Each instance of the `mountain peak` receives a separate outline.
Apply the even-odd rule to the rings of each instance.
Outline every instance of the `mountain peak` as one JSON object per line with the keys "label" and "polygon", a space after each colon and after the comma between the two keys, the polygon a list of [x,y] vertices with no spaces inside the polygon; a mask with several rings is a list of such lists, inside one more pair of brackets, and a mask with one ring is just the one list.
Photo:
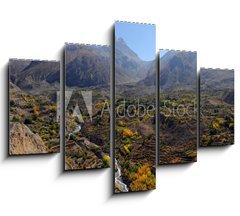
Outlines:
{"label": "mountain peak", "polygon": [[116,39],[116,50],[120,51],[122,53],[127,57],[130,59],[132,59],[136,61],[137,61],[141,60],[137,54],[129,47],[123,38],[120,37]]}
{"label": "mountain peak", "polygon": [[117,40],[120,44],[121,41],[121,43],[125,43],[126,44],[123,38],[122,37],[118,37]]}

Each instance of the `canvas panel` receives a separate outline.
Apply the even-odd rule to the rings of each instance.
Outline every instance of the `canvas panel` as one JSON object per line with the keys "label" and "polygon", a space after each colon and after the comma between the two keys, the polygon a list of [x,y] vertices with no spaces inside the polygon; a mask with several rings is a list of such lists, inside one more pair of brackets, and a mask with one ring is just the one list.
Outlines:
{"label": "canvas panel", "polygon": [[115,86],[114,103],[115,120],[114,121],[115,158],[114,162],[115,174],[115,185],[114,189],[115,193],[128,192],[143,191],[155,189],[156,185],[156,159],[155,155],[156,151],[156,132],[155,128],[156,118],[155,102],[156,96],[156,73],[155,34],[155,25],[123,22],[115,22],[115,45],[114,56],[115,60],[114,65],[114,82]]}
{"label": "canvas panel", "polygon": [[76,170],[89,169],[106,168],[110,166],[110,113],[109,108],[110,86],[110,46],[75,44],[66,44],[65,47],[65,170]]}
{"label": "canvas panel", "polygon": [[24,60],[18,59],[10,59],[9,64],[9,154],[12,155],[39,154],[54,153],[60,151],[60,128],[57,110],[57,95],[60,89],[60,63],[56,61]]}
{"label": "canvas panel", "polygon": [[224,69],[217,69],[201,68],[200,71],[200,147],[218,146],[222,146],[227,145],[234,144],[234,70]]}
{"label": "canvas panel", "polygon": [[159,141],[159,164],[175,164],[180,163],[195,162],[197,159],[197,110],[196,102],[197,104],[197,56],[196,52],[192,52],[171,50],[160,50],[159,55],[160,67],[160,96],[159,101],[160,110],[159,123],[160,127],[159,134],[160,134]]}

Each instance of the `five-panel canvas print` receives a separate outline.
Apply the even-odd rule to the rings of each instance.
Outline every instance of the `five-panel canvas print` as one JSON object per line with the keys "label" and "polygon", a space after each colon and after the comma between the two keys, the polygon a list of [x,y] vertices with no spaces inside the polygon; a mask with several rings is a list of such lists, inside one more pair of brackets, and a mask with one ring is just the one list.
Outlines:
{"label": "five-panel canvas print", "polygon": [[[156,26],[152,24],[136,23],[116,21],[114,27],[114,38],[112,46],[104,45],[67,43],[64,47],[64,66],[61,72],[59,61],[15,59],[9,59],[9,78],[9,155],[28,155],[54,153],[60,153],[60,133],[64,147],[64,171],[107,168],[111,167],[113,174],[113,193],[121,193],[152,190],[156,188],[156,165],[177,164],[197,162],[197,147],[223,146],[234,144],[234,70],[201,68],[197,73],[197,52],[165,49],[161,49],[156,56]],[[60,131],[60,118],[63,123]]]}

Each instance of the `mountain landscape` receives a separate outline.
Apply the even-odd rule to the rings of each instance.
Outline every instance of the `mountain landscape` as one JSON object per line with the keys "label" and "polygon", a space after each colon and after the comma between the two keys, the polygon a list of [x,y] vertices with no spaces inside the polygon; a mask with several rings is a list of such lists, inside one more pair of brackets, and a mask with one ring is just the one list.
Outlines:
{"label": "mountain landscape", "polygon": [[213,146],[222,146],[227,145],[234,144],[234,70],[222,69],[213,69],[201,68],[200,71],[200,146],[204,147]]}
{"label": "mountain landscape", "polygon": [[[115,42],[115,126],[115,193],[139,191],[143,191],[155,189],[156,185],[156,178],[155,171],[156,167],[155,162],[155,147],[156,143],[155,138],[155,118],[156,114],[154,109],[156,96],[156,63],[155,59],[151,61],[146,61],[141,59],[126,43],[122,37],[116,37]],[[155,53],[155,49],[151,52]]]}
{"label": "mountain landscape", "polygon": [[192,52],[180,51],[169,50],[160,60],[160,88],[161,92],[170,92],[182,90],[196,90],[196,83],[197,79],[196,74],[196,68],[197,62],[196,53]]}
{"label": "mountain landscape", "polygon": [[[197,56],[195,52],[191,52],[170,50],[160,50],[160,73],[160,136],[159,159],[159,164],[171,164],[193,162],[197,160],[197,121],[196,117],[197,85]],[[161,56],[161,52],[166,53]]]}
{"label": "mountain landscape", "polygon": [[66,58],[65,56],[66,63],[66,87],[88,87],[105,85],[109,85],[110,81],[110,48],[107,46],[94,46],[88,45],[76,47],[74,44],[66,44]]}
{"label": "mountain landscape", "polygon": [[152,73],[154,73],[154,69],[152,66],[153,62],[155,65],[155,61],[145,61],[139,58],[137,54],[129,48],[123,38],[117,38],[115,49],[115,54],[117,57],[115,60],[115,71],[118,71],[115,75],[116,84],[121,84],[125,83],[136,82],[142,80],[146,77],[149,72],[150,68],[152,71]]}
{"label": "mountain landscape", "polygon": [[65,48],[66,74],[65,99],[66,104],[65,117],[66,126],[65,133],[65,170],[73,170],[88,169],[105,168],[110,167],[110,112],[109,108],[110,100],[110,47],[108,46],[87,45],[73,44],[66,44]]}
{"label": "mountain landscape", "polygon": [[60,66],[59,62],[52,61],[41,61],[25,60],[11,59],[9,62],[9,155],[33,154],[52,153],[60,151],[60,136],[59,131],[60,127],[57,121],[57,92],[60,88],[59,84],[60,78]]}

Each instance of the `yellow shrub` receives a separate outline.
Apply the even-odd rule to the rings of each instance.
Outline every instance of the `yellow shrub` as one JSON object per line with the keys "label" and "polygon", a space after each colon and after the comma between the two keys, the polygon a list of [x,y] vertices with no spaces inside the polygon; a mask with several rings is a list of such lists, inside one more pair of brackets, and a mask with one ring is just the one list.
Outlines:
{"label": "yellow shrub", "polygon": [[123,147],[126,152],[126,153],[130,153],[130,151],[128,147],[128,145],[124,145]]}
{"label": "yellow shrub", "polygon": [[123,128],[123,136],[127,137],[131,137],[135,134],[129,129],[125,128],[124,130]]}
{"label": "yellow shrub", "polygon": [[25,102],[29,102],[29,100],[27,96],[25,95],[23,95],[22,98],[23,98]]}
{"label": "yellow shrub", "polygon": [[126,124],[122,121],[120,121],[119,120],[118,125],[124,127]]}
{"label": "yellow shrub", "polygon": [[110,156],[106,155],[105,156],[104,154],[103,159],[105,162],[108,168],[109,166],[110,168]]}
{"label": "yellow shrub", "polygon": [[51,106],[50,107],[50,111],[56,111],[57,110],[57,106],[53,105]]}
{"label": "yellow shrub", "polygon": [[144,165],[139,168],[138,169],[136,173],[131,174],[130,179],[132,181],[130,185],[130,189],[133,191],[137,191],[144,190],[154,189],[155,187],[156,182],[154,174],[152,173],[149,165],[147,164],[145,165]]}
{"label": "yellow shrub", "polygon": [[56,135],[58,133],[54,130],[52,130],[51,133],[52,135]]}
{"label": "yellow shrub", "polygon": [[213,125],[214,130],[215,129],[218,129],[219,127],[219,125],[216,121]]}
{"label": "yellow shrub", "polygon": [[100,109],[106,108],[110,106],[109,105],[108,101],[103,101],[105,102],[100,102],[97,104],[97,108]]}
{"label": "yellow shrub", "polygon": [[35,115],[38,116],[39,116],[39,107],[37,106],[33,106],[33,108],[32,108]]}
{"label": "yellow shrub", "polygon": [[216,121],[219,125],[223,125],[224,124],[224,120],[223,120],[219,118],[217,118]]}
{"label": "yellow shrub", "polygon": [[46,120],[42,117],[37,118],[40,120],[38,121],[44,122]]}
{"label": "yellow shrub", "polygon": [[70,128],[75,129],[76,127],[76,123],[75,122],[71,122],[70,124]]}

